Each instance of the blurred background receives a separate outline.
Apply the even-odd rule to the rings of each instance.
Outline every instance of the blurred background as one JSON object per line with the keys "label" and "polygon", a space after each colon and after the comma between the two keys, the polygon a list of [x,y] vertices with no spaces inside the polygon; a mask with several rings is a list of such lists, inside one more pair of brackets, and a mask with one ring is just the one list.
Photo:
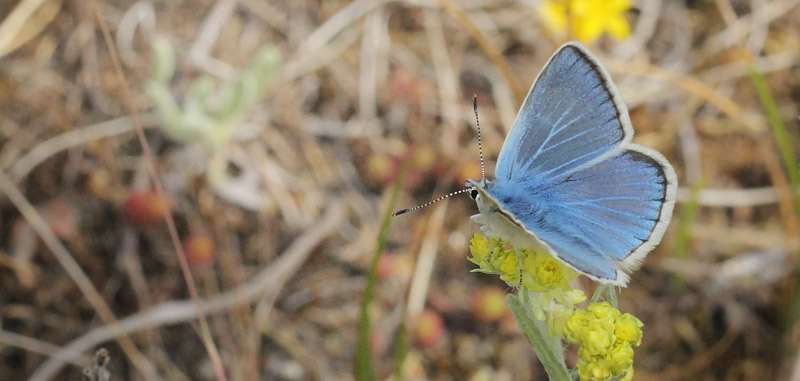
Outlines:
{"label": "blurred background", "polygon": [[[680,185],[675,215],[664,239],[619,295],[620,308],[644,321],[644,338],[635,355],[636,379],[686,380],[800,379],[800,325],[797,262],[800,246],[799,170],[800,0],[572,0],[566,1],[400,0],[237,0],[164,1],[0,0],[0,379],[79,379],[87,366],[96,379],[169,380],[222,379],[221,368],[230,380],[351,379],[358,348],[368,348],[376,378],[389,379],[398,367],[411,379],[546,380],[532,349],[506,310],[504,296],[512,291],[495,276],[470,272],[468,241],[477,228],[467,218],[478,211],[470,198],[461,196],[391,220],[384,243],[377,238],[387,211],[412,206],[462,188],[465,179],[481,177],[471,96],[477,94],[489,177],[500,146],[533,79],[559,44],[575,38],[583,42],[609,70],[629,108],[636,133],[634,141],[661,151],[675,167]],[[362,298],[378,252],[367,342],[358,343]],[[582,276],[572,284],[590,295],[597,284]],[[399,183],[399,198],[393,205],[390,190]],[[568,350],[567,363],[575,363],[575,350]],[[100,347],[108,353],[93,361]]]}

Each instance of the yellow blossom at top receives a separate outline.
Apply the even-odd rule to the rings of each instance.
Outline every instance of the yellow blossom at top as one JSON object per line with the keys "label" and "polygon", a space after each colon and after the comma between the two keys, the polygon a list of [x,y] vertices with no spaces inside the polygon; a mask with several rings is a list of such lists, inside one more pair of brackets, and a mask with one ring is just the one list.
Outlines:
{"label": "yellow blossom at top", "polygon": [[643,327],[643,323],[637,318],[629,313],[625,313],[616,320],[615,333],[618,340],[624,341],[637,346],[641,344],[642,332],[641,327]]}
{"label": "yellow blossom at top", "polygon": [[612,307],[610,303],[606,302],[601,302],[599,303],[595,303],[589,306],[588,310],[593,316],[590,325],[594,325],[601,329],[614,333],[616,319],[621,315],[620,311]]}
{"label": "yellow blossom at top", "polygon": [[544,0],[539,9],[543,20],[549,30],[557,34],[563,34],[568,31],[572,37],[586,43],[591,43],[604,33],[607,32],[619,40],[626,38],[630,33],[630,28],[624,14],[630,9],[632,3],[628,0]]}

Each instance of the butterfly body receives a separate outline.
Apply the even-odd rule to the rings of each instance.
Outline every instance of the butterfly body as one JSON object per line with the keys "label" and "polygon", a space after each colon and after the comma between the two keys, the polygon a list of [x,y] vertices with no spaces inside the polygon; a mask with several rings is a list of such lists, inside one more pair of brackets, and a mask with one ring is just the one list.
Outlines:
{"label": "butterfly body", "polygon": [[555,53],[534,82],[501,149],[494,181],[467,181],[481,213],[472,219],[481,224],[484,231],[510,241],[517,247],[542,248],[575,270],[601,282],[619,285],[627,284],[629,272],[638,268],[645,255],[661,240],[672,213],[677,182],[674,170],[662,155],[651,149],[631,143],[633,131],[626,108],[608,75],[595,58],[578,43],[567,43]]}

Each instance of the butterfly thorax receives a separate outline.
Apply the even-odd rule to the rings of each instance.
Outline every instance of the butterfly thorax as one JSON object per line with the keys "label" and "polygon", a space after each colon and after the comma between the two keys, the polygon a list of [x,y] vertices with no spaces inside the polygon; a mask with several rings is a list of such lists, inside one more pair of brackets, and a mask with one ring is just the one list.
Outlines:
{"label": "butterfly thorax", "polygon": [[548,252],[547,245],[542,242],[530,231],[522,227],[520,221],[510,211],[508,203],[504,203],[498,199],[494,191],[502,191],[507,185],[503,182],[497,183],[484,180],[480,182],[469,180],[467,184],[475,191],[474,197],[480,213],[472,216],[471,220],[479,224],[482,232],[487,235],[509,241],[514,247],[526,248],[537,251]]}

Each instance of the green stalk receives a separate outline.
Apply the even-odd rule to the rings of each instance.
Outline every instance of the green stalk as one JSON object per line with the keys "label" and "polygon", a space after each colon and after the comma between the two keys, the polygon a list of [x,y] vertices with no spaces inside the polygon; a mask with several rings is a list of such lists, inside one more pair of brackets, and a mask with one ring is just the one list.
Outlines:
{"label": "green stalk", "polygon": [[548,376],[550,381],[571,381],[570,377],[563,359],[563,349],[558,341],[548,340],[549,336],[545,324],[539,324],[532,318],[528,315],[528,311],[517,296],[511,294],[506,297],[506,301],[519,327],[525,334],[532,345]]}
{"label": "green stalk", "polygon": [[751,80],[758,94],[759,98],[772,130],[779,152],[788,175],[795,212],[800,222],[800,172],[797,159],[792,147],[791,140],[787,129],[781,118],[777,105],[769,89],[764,76],[755,66],[751,66],[750,71]]}
{"label": "green stalk", "polygon": [[[757,92],[768,121],[771,127],[779,152],[788,175],[788,179],[791,187],[791,193],[796,216],[800,222],[800,170],[798,170],[798,161],[791,144],[791,139],[787,129],[782,120],[776,103],[769,89],[764,76],[755,66],[751,66],[750,71],[751,80]],[[796,277],[792,292],[790,298],[791,301],[788,309],[786,326],[791,327],[797,319],[796,314],[800,309],[800,277]]]}
{"label": "green stalk", "polygon": [[361,306],[361,314],[358,329],[358,336],[356,352],[353,369],[356,380],[363,381],[370,381],[375,379],[372,366],[370,346],[371,321],[369,311],[369,307],[374,297],[377,277],[377,266],[381,255],[383,251],[388,234],[392,213],[396,204],[403,175],[399,175],[391,191],[388,204],[382,220],[368,274],[367,283],[363,296]]}
{"label": "green stalk", "polygon": [[[675,240],[674,257],[679,260],[685,260],[689,251],[691,243],[691,228],[697,217],[699,209],[699,203],[698,199],[700,191],[704,188],[704,181],[702,180],[692,186],[691,192],[688,201],[683,205],[677,227],[677,231]],[[675,274],[672,280],[672,286],[681,291],[685,286],[687,281],[679,274]]]}

